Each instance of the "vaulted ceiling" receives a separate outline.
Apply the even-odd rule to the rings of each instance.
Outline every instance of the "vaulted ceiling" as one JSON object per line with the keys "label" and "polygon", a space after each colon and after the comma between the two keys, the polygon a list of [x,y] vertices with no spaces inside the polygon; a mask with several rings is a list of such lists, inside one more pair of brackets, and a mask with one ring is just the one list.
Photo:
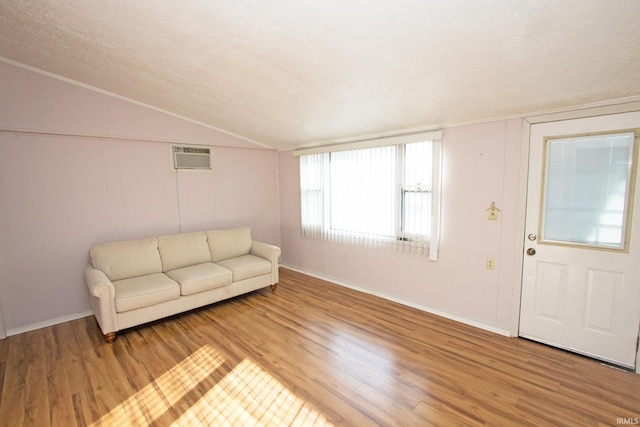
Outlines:
{"label": "vaulted ceiling", "polygon": [[423,129],[488,120],[640,95],[640,0],[256,0],[164,0],[3,0],[0,4],[0,56],[4,58],[174,113],[259,143],[279,149],[409,129]]}

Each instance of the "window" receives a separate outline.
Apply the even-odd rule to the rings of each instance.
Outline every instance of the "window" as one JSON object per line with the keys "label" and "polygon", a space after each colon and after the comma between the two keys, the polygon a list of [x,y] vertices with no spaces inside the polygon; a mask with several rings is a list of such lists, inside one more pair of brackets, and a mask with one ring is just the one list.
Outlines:
{"label": "window", "polygon": [[585,136],[577,136],[545,139],[545,178],[543,190],[543,207],[541,211],[541,243],[576,245],[588,248],[603,248],[619,250],[626,250],[628,243],[629,217],[632,205],[634,142],[635,132],[624,132],[613,134],[592,134]]}
{"label": "window", "polygon": [[412,143],[399,146],[402,157],[399,166],[403,169],[400,195],[401,207],[401,218],[400,237],[404,239],[428,242],[430,235],[432,204],[432,183],[433,141]]}
{"label": "window", "polygon": [[365,144],[346,144],[324,149],[300,150],[301,211],[302,233],[306,237],[356,244],[404,249],[409,248],[417,252],[428,253],[432,259],[436,259],[438,235],[439,209],[439,140],[423,138],[430,135],[415,135],[406,143],[406,137],[398,143],[397,139],[377,140],[370,147]]}

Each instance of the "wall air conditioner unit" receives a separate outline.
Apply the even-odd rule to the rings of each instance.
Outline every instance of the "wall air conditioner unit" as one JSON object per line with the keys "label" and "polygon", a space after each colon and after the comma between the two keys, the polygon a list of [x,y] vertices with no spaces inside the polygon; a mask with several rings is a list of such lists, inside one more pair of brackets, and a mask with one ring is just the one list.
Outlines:
{"label": "wall air conditioner unit", "polygon": [[211,164],[210,149],[201,147],[173,146],[174,166],[175,169],[186,169],[209,170],[211,169]]}

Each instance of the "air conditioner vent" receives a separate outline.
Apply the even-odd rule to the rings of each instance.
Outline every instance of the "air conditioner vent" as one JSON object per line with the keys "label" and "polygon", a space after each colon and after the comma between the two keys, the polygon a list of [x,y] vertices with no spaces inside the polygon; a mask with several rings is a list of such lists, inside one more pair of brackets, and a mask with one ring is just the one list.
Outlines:
{"label": "air conditioner vent", "polygon": [[211,168],[210,153],[210,148],[179,146],[173,146],[174,164],[174,169],[199,169],[210,170]]}

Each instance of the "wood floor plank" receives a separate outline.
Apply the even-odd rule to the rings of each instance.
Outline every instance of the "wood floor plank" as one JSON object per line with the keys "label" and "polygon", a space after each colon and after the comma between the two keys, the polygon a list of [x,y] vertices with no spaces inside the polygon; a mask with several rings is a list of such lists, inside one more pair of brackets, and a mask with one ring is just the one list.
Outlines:
{"label": "wood floor plank", "polygon": [[614,426],[621,419],[640,417],[640,376],[607,366],[584,357],[522,339],[501,336],[282,268],[277,293],[264,289],[186,313],[120,332],[114,344],[105,343],[93,317],[80,319],[0,340],[0,425],[77,426],[251,425],[378,426],[505,426]]}
{"label": "wood floor plank", "polygon": [[[230,324],[223,319],[217,318],[215,325],[217,331],[223,332],[220,337],[223,341],[224,347],[234,349],[235,353],[243,354],[251,360],[256,362],[268,372],[277,380],[282,381],[291,389],[295,390],[297,395],[304,399],[319,398],[328,404],[324,415],[329,416],[335,420],[348,420],[358,425],[376,425],[355,408],[343,404],[345,396],[343,389],[350,386],[344,381],[337,381],[341,388],[330,382],[340,378],[335,375],[330,375],[323,369],[332,370],[331,366],[324,366],[321,358],[287,339],[287,335],[274,336],[272,341],[263,339],[265,333],[261,332],[257,335],[253,329],[251,345],[242,344],[237,338],[243,336],[246,330],[246,325],[238,327],[234,324]],[[280,374],[287,373],[286,383]],[[353,379],[349,378],[349,382],[353,388]],[[323,370],[319,371],[320,364]],[[255,324],[252,320],[249,324]]]}
{"label": "wood floor plank", "polygon": [[68,374],[67,370],[72,367],[67,366],[61,358],[53,361],[47,365],[47,397],[49,401],[49,418],[51,425],[75,426],[76,422],[72,399],[68,381]]}

